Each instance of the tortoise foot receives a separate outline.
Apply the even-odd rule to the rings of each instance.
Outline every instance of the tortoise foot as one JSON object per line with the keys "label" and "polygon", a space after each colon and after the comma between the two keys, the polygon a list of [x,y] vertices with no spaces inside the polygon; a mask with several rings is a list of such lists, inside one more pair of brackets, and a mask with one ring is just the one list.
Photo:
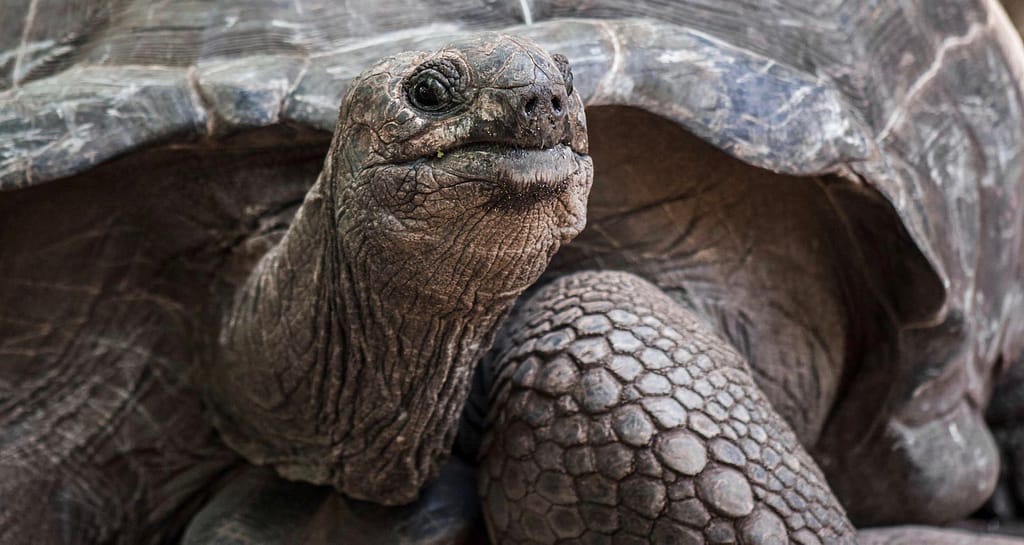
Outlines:
{"label": "tortoise foot", "polygon": [[980,533],[975,533],[963,530],[917,526],[903,526],[888,528],[875,528],[858,531],[857,540],[860,545],[1024,545],[1024,539]]}
{"label": "tortoise foot", "polygon": [[[881,436],[863,443],[863,448],[849,452],[852,459],[842,463],[843,471],[830,473],[830,481],[856,525],[884,525],[912,523],[939,525],[965,518],[981,506],[993,493],[999,470],[999,458],[993,438],[978,412],[963,401],[945,415],[918,426],[904,426],[895,421],[890,421]],[[872,468],[866,474],[861,468]],[[826,457],[822,463],[828,470]]]}
{"label": "tortoise foot", "polygon": [[493,367],[491,430],[483,441],[480,489],[493,542],[503,545],[526,543],[642,544],[647,543],[854,544],[854,531],[817,467],[756,386],[743,359],[689,312],[655,287],[634,275],[612,272],[584,272],[564,277],[542,289],[519,308],[495,344]]}
{"label": "tortoise foot", "polygon": [[326,487],[285,480],[267,468],[249,466],[240,472],[206,504],[191,522],[182,541],[182,545],[330,545],[344,544],[387,545],[479,545],[485,542],[479,503],[474,494],[474,470],[458,460],[452,460],[443,466],[439,477],[425,488],[416,502],[402,507],[387,507],[349,499]]}

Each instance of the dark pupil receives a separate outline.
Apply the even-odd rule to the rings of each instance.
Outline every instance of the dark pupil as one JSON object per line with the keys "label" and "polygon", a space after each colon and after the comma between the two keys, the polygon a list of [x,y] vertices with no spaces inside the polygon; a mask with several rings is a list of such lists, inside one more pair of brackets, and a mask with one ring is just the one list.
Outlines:
{"label": "dark pupil", "polygon": [[430,78],[420,82],[415,86],[414,91],[415,100],[419,106],[427,108],[435,108],[441,106],[444,101],[445,90],[440,82],[434,78]]}

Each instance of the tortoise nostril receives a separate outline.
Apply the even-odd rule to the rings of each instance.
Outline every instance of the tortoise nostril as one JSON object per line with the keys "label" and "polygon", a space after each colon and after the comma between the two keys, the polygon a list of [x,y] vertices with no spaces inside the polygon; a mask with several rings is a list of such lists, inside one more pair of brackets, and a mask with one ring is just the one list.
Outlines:
{"label": "tortoise nostril", "polygon": [[560,142],[568,142],[570,127],[567,121],[567,110],[576,103],[568,102],[568,97],[559,90],[553,89],[542,82],[521,90],[514,90],[507,104],[512,107],[510,113],[516,118],[510,120],[513,124],[512,128],[524,138],[530,140],[522,146],[546,149]]}
{"label": "tortoise nostril", "polygon": [[552,97],[551,102],[552,111],[556,114],[562,114],[562,103],[559,97],[555,96],[556,97]]}
{"label": "tortoise nostril", "polygon": [[538,103],[536,96],[532,96],[532,97],[528,99],[524,106],[524,111],[527,116],[532,115],[536,108]]}

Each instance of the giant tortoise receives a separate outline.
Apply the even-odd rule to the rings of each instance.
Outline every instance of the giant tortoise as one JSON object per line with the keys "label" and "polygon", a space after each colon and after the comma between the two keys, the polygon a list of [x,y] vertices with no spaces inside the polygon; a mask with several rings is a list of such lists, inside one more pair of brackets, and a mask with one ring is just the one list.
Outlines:
{"label": "giant tortoise", "polygon": [[[24,0],[24,17],[0,17],[0,398],[0,543],[160,543],[185,542],[323,543],[326,524],[342,542],[409,542],[409,508],[367,507],[412,503],[426,484],[444,513],[468,472],[441,467],[451,451],[479,466],[478,489],[494,543],[854,543],[857,525],[942,524],[968,516],[992,494],[999,471],[998,451],[983,418],[995,378],[1024,352],[1024,107],[1021,42],[995,0],[622,2],[369,2],[352,5],[315,0],[182,3]],[[958,542],[966,534],[910,528],[865,532],[861,542]],[[365,540],[366,520],[390,526]]]}

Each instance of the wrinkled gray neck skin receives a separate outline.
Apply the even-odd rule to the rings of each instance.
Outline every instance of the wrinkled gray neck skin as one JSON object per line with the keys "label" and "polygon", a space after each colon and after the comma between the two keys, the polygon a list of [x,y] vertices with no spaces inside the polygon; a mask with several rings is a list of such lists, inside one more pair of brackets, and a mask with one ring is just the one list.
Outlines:
{"label": "wrinkled gray neck skin", "polygon": [[357,78],[346,97],[324,169],[280,243],[260,261],[226,313],[219,339],[219,355],[204,378],[214,420],[228,444],[254,463],[273,465],[284,477],[333,486],[352,497],[390,504],[412,501],[449,451],[474,366],[489,345],[497,323],[518,295],[541,275],[555,251],[582,230],[592,174],[580,97],[573,92],[566,62],[521,39],[487,34],[452,45],[435,54],[410,53],[387,59]]}

